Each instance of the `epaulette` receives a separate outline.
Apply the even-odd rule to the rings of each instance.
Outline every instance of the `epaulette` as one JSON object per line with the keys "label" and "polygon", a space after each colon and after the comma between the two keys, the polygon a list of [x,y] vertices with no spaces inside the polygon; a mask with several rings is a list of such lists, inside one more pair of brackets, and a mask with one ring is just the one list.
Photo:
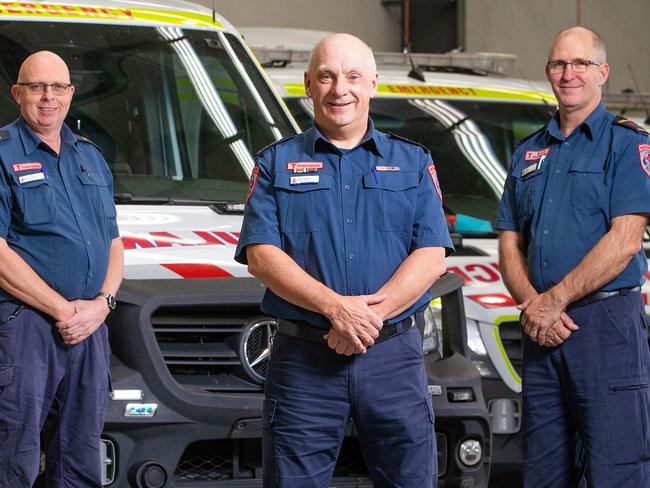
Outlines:
{"label": "epaulette", "polygon": [[294,134],[273,142],[264,147],[258,151],[255,155],[255,158],[259,156],[268,149],[274,146],[285,142],[292,139],[298,135],[300,134]]}
{"label": "epaulette", "polygon": [[87,143],[92,145],[95,147],[103,154],[101,147],[88,138],[84,136],[77,134],[75,134],[76,139],[81,142]]}
{"label": "epaulette", "polygon": [[650,137],[650,135],[646,129],[640,126],[634,122],[629,120],[622,116],[618,115],[614,119],[613,124],[627,128],[647,137]]}
{"label": "epaulette", "polygon": [[387,135],[401,141],[420,147],[426,151],[424,152],[430,153],[430,149],[425,146],[424,145],[404,137],[391,132],[386,132]]}
{"label": "epaulette", "polygon": [[2,142],[7,141],[11,139],[11,135],[9,131],[5,130],[0,130],[0,142]]}
{"label": "epaulette", "polygon": [[544,125],[536,131],[518,140],[515,144],[514,150],[518,149],[522,144],[544,130],[546,130],[547,126],[548,125]]}

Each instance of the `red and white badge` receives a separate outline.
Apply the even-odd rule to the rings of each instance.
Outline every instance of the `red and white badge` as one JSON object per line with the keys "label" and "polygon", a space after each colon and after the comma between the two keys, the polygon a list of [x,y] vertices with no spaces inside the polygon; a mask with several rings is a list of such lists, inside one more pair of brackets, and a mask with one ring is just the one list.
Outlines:
{"label": "red and white badge", "polygon": [[433,184],[438,195],[442,203],[442,196],[441,189],[437,176],[437,172],[434,164],[432,162],[428,167],[428,171],[431,177]]}
{"label": "red and white badge", "polygon": [[528,161],[538,160],[545,156],[549,154],[550,148],[548,147],[544,149],[543,150],[527,151],[525,155],[525,160]]}
{"label": "red and white badge", "polygon": [[257,182],[259,175],[259,166],[255,165],[252,171],[248,186],[248,193],[246,199],[246,204],[253,194],[256,187]]}
{"label": "red and white badge", "polygon": [[22,163],[17,163],[12,165],[13,171],[15,172],[19,172],[31,170],[38,170],[42,169],[42,163],[40,162],[24,162]]}
{"label": "red and white badge", "polygon": [[309,161],[305,162],[287,162],[286,169],[295,173],[302,173],[318,171],[323,168],[323,162],[313,161]]}
{"label": "red and white badge", "polygon": [[648,177],[650,177],[650,144],[641,144],[638,146],[640,161],[642,168]]}

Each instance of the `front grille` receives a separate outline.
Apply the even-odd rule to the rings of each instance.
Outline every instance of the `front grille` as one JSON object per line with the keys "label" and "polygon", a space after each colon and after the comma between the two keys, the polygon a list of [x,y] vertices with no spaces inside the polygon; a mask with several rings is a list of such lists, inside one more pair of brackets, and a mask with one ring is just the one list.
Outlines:
{"label": "front grille", "polygon": [[509,322],[502,322],[499,326],[499,334],[502,344],[507,356],[516,372],[521,378],[522,372],[522,333],[520,324],[516,321]]}
{"label": "front grille", "polygon": [[268,360],[268,338],[275,321],[258,315],[255,309],[246,310],[241,308],[236,310],[201,306],[187,307],[164,307],[155,311],[151,318],[151,324],[161,353],[169,371],[177,382],[187,388],[213,392],[224,391],[260,391],[266,372],[266,364]]}

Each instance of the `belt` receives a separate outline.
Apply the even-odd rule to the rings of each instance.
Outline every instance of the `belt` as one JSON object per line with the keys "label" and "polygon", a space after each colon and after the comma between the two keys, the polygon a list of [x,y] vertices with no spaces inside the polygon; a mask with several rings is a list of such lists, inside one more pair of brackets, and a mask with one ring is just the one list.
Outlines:
{"label": "belt", "polygon": [[[277,332],[285,335],[304,340],[324,344],[327,342],[323,337],[327,332],[327,330],[318,328],[305,321],[291,321],[281,318],[277,318]],[[375,344],[393,337],[409,330],[416,324],[415,315],[410,315],[401,321],[394,324],[384,325],[380,331],[378,337],[373,340]]]}
{"label": "belt", "polygon": [[567,310],[599,301],[608,298],[619,295],[625,295],[631,293],[637,292],[641,290],[640,286],[629,288],[624,288],[616,290],[610,291],[600,291],[592,293],[570,304],[566,308]]}

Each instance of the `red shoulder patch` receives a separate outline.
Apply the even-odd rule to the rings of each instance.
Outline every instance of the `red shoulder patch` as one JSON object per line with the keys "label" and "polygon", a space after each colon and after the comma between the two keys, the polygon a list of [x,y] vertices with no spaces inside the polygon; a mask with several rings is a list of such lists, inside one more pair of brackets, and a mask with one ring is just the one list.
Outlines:
{"label": "red shoulder patch", "polygon": [[640,162],[642,168],[648,177],[650,177],[650,144],[640,144],[638,147],[639,152]]}
{"label": "red shoulder patch", "polygon": [[255,165],[253,169],[249,180],[248,189],[248,193],[246,199],[246,204],[252,196],[255,190],[257,182],[259,175],[259,166]]}
{"label": "red shoulder patch", "polygon": [[438,178],[437,177],[437,172],[434,164],[432,162],[428,167],[428,171],[432,180],[435,189],[442,203],[442,196],[441,189]]}

